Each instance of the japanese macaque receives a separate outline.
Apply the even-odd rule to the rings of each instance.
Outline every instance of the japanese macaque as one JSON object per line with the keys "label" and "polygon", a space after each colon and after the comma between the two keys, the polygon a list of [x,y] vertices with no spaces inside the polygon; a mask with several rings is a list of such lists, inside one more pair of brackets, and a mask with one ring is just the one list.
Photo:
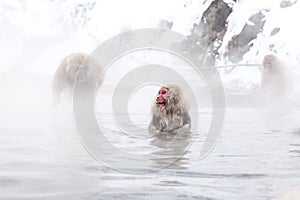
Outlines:
{"label": "japanese macaque", "polygon": [[261,80],[260,87],[258,91],[258,94],[262,96],[268,97],[281,98],[287,97],[293,91],[294,87],[294,82],[292,73],[288,66],[281,60],[275,56],[273,55],[266,55],[263,60],[261,72]]}
{"label": "japanese macaque", "polygon": [[101,85],[103,81],[102,69],[100,65],[98,64],[96,60],[87,54],[83,53],[73,53],[63,58],[59,66],[54,75],[53,82],[53,105],[58,105],[60,101],[61,93],[65,90],[72,90],[76,80],[81,86],[89,86],[92,84],[97,87]]}
{"label": "japanese macaque", "polygon": [[191,127],[191,119],[189,113],[188,106],[183,96],[183,93],[180,87],[174,84],[168,84],[162,86],[158,92],[152,107],[151,114],[152,114],[151,121],[148,128],[149,129],[149,133],[153,134],[162,133],[171,133],[176,134],[180,132],[189,132]]}

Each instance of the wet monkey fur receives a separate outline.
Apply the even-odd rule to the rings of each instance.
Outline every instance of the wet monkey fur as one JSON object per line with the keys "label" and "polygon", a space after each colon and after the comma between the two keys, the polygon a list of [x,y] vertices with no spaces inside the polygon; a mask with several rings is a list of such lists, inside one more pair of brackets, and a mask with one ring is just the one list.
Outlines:
{"label": "wet monkey fur", "polygon": [[164,132],[171,133],[175,134],[179,132],[189,132],[191,127],[191,119],[189,113],[189,106],[184,98],[182,89],[178,85],[174,84],[166,84],[161,87],[154,101],[152,106],[151,113],[152,114],[150,123],[148,129],[150,134],[154,134]]}
{"label": "wet monkey fur", "polygon": [[258,92],[259,95],[267,97],[282,98],[286,97],[293,91],[294,87],[294,82],[292,73],[288,66],[280,59],[277,56],[269,54],[265,56],[262,63],[261,74],[261,79],[260,86]]}
{"label": "wet monkey fur", "polygon": [[98,75],[101,75],[103,71],[101,67],[94,58],[84,53],[79,52],[77,53],[73,53],[65,57],[61,60],[60,64],[55,73],[53,78],[52,87],[53,96],[52,100],[54,105],[58,105],[61,97],[61,93],[65,90],[72,90],[76,79],[76,77],[78,82],[81,86],[92,84],[97,85],[98,88],[102,84],[103,80],[103,74],[100,78]]}

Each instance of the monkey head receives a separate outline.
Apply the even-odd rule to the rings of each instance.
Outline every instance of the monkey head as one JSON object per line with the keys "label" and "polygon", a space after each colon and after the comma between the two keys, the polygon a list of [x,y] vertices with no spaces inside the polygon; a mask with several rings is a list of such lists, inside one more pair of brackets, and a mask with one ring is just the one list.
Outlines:
{"label": "monkey head", "polygon": [[157,96],[156,97],[156,106],[159,108],[160,112],[164,112],[165,111],[168,113],[173,113],[175,109],[181,106],[177,105],[181,102],[182,102],[182,91],[180,87],[175,84],[169,84],[162,86],[158,92]]}
{"label": "monkey head", "polygon": [[76,80],[81,83],[85,83],[89,80],[90,76],[90,70],[88,64],[87,55],[75,55],[77,56],[72,56],[68,57],[66,61],[66,65],[65,72],[68,79],[71,83],[74,83],[75,79]]}
{"label": "monkey head", "polygon": [[162,112],[166,110],[169,96],[169,92],[170,92],[168,88],[162,87],[158,92],[156,99],[156,105],[160,107],[160,111]]}
{"label": "monkey head", "polygon": [[275,63],[274,65],[276,58],[274,55],[266,55],[263,60],[262,66],[263,64],[263,70],[262,68],[263,72],[264,72],[268,74],[273,73],[277,70],[276,67]]}

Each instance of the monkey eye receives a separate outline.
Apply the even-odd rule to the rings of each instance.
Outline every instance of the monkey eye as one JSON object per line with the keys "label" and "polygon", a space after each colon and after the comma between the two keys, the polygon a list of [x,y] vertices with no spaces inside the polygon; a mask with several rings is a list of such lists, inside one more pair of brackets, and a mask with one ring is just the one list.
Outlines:
{"label": "monkey eye", "polygon": [[265,62],[264,65],[271,65],[271,62]]}
{"label": "monkey eye", "polygon": [[162,89],[163,90],[159,90],[158,94],[166,94],[168,92],[166,90]]}

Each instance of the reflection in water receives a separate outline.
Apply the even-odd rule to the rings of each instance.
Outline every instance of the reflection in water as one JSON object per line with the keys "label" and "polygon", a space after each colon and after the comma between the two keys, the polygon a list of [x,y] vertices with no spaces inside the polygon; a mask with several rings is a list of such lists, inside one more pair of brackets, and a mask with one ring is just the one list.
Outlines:
{"label": "reflection in water", "polygon": [[184,157],[185,154],[188,153],[188,149],[190,142],[191,137],[190,134],[192,133],[179,133],[176,135],[169,133],[160,133],[156,135],[155,135],[153,139],[154,140],[151,140],[150,144],[159,148],[160,149],[155,151],[151,154],[158,155],[152,159],[153,163],[153,168],[159,168],[180,169],[185,169],[187,168],[188,158]]}

